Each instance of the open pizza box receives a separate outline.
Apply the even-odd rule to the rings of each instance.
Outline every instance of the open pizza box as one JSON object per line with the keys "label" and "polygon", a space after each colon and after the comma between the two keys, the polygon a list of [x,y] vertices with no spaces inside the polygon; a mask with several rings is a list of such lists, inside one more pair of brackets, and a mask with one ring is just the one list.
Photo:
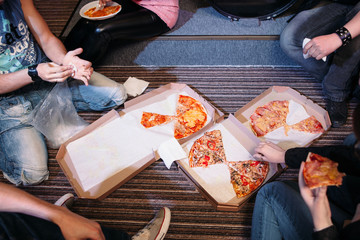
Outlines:
{"label": "open pizza box", "polygon": [[[209,130],[221,130],[226,157],[227,161],[254,160],[252,156],[255,148],[260,141],[269,141],[265,137],[259,138],[252,132],[249,122],[249,118],[256,108],[274,100],[285,100],[294,101],[294,106],[304,108],[306,113],[302,112],[302,114],[306,114],[314,115],[321,123],[325,131],[329,128],[331,124],[327,112],[319,106],[289,87],[281,87],[275,86],[268,89],[239,110],[233,115],[230,114],[228,118],[222,119],[212,126]],[[237,198],[233,190],[230,181],[230,174],[225,164],[218,164],[210,166],[206,168],[190,168],[188,159],[182,159],[177,161],[180,168],[188,178],[192,180],[199,190],[217,210],[224,211],[237,211],[259,190],[261,186],[279,176],[286,168],[286,164],[270,164],[270,169],[263,183],[255,191],[244,197]],[[322,134],[308,134],[296,136],[285,136],[281,135],[276,137],[274,142],[284,149],[288,149],[292,147],[307,146],[315,139]],[[194,137],[193,139],[183,144],[184,151],[189,152],[193,143],[198,137]],[[293,111],[300,112],[296,107]],[[293,113],[289,110],[289,115]],[[302,141],[297,141],[298,137]],[[301,118],[296,115],[295,118]],[[276,138],[280,138],[280,141]]]}
{"label": "open pizza box", "polygon": [[77,194],[80,198],[96,199],[100,200],[104,198],[109,194],[128,181],[155,161],[159,159],[158,148],[168,148],[170,141],[174,146],[174,140],[179,147],[181,142],[186,142],[190,137],[176,141],[173,135],[173,126],[166,124],[169,126],[158,126],[153,129],[146,129],[140,124],[141,116],[143,111],[155,112],[162,114],[175,114],[176,101],[179,94],[190,96],[200,101],[205,108],[208,115],[208,121],[201,131],[192,135],[199,134],[209,128],[218,120],[223,118],[224,114],[210,104],[187,85],[183,84],[170,83],[136,98],[126,102],[123,110],[119,112],[112,110],[88,126],[60,146],[56,158],[64,173]]}

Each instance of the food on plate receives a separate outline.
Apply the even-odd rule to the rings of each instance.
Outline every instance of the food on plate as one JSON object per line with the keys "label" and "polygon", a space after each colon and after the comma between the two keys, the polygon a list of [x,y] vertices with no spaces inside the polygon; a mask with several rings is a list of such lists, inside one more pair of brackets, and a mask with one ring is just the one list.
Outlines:
{"label": "food on plate", "polygon": [[311,152],[309,152],[304,166],[303,173],[304,179],[307,186],[311,189],[323,186],[334,186],[332,185],[338,186],[342,184],[342,179],[345,174],[338,171],[337,166],[339,164],[333,161],[328,158],[322,156]]}
{"label": "food on plate", "polygon": [[163,115],[155,113],[143,112],[141,120],[141,124],[146,128],[154,127],[155,126],[169,123],[173,120],[175,120],[174,129],[174,136],[177,140],[188,136],[196,132],[202,128],[206,124],[207,118],[207,114],[205,109],[201,103],[197,100],[189,96],[179,95],[176,108],[176,116],[167,115]]}
{"label": "food on plate", "polygon": [[230,172],[231,179],[231,183],[236,194],[237,198],[243,197],[251,193],[257,189],[264,181],[269,171],[269,162],[249,160],[247,161],[233,161],[227,162],[228,167]]}
{"label": "food on plate", "polygon": [[189,136],[194,133],[198,131],[206,124],[207,118],[207,114],[205,109],[201,103],[197,100],[191,97],[183,95],[180,95],[178,101],[176,112],[177,115],[175,120],[174,135],[176,139],[180,139]]}
{"label": "food on plate", "polygon": [[190,167],[207,167],[214,164],[226,162],[225,152],[222,139],[221,132],[220,130],[212,130],[214,131],[207,132],[202,136],[195,141],[192,146],[189,153],[189,163]]}
{"label": "food on plate", "polygon": [[271,101],[264,105],[256,108],[254,112],[250,117],[250,125],[252,129],[256,136],[260,137],[264,136],[268,133],[273,131],[281,127],[285,127],[285,135],[289,129],[310,133],[320,133],[325,132],[320,122],[313,116],[308,117],[307,119],[303,120],[298,123],[291,125],[286,124],[286,119],[289,112],[289,100],[274,100],[276,101]]}
{"label": "food on plate", "polygon": [[100,10],[95,11],[96,7],[89,8],[88,10],[84,12],[84,16],[85,15],[92,18],[97,17],[102,17],[110,15],[115,13],[119,11],[121,7],[120,5],[115,5],[117,6],[107,6]]}
{"label": "food on plate", "polygon": [[147,112],[143,112],[141,120],[141,124],[146,128],[154,127],[155,126],[169,123],[170,121],[174,120],[175,116],[165,115],[163,115],[155,113]]}

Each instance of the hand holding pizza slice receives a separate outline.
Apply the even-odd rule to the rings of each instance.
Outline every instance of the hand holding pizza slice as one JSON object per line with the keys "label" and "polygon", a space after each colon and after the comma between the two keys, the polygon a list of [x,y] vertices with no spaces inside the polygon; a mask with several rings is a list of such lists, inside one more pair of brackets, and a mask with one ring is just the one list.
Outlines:
{"label": "hand holding pizza slice", "polygon": [[337,166],[339,164],[333,161],[328,158],[322,156],[311,152],[309,152],[304,167],[303,172],[304,180],[307,186],[312,189],[324,186],[340,186],[342,183],[342,179],[345,174],[338,171]]}

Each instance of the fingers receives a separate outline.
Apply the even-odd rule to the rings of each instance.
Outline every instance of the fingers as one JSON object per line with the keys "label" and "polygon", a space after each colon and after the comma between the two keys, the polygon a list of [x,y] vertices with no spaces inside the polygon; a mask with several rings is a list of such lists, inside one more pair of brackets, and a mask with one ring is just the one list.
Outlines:
{"label": "fingers", "polygon": [[298,177],[298,180],[300,189],[305,186],[306,186],[305,183],[303,175],[303,171],[305,163],[303,161],[300,166]]}
{"label": "fingers", "polygon": [[71,66],[60,66],[56,64],[52,63],[43,63],[38,65],[38,71],[39,77],[45,81],[52,82],[62,82],[64,81],[73,74],[73,70]]}
{"label": "fingers", "polygon": [[76,73],[73,77],[75,79],[82,80],[87,87],[89,83],[89,81],[93,72],[93,68],[92,67],[88,68],[89,67],[82,66]]}
{"label": "fingers", "polygon": [[257,153],[252,156],[257,160],[265,161],[263,160],[265,160],[265,156],[259,153]]}
{"label": "fingers", "polygon": [[77,49],[70,51],[66,54],[68,54],[73,57],[78,55],[82,53],[83,51],[83,49],[81,48],[77,48]]}

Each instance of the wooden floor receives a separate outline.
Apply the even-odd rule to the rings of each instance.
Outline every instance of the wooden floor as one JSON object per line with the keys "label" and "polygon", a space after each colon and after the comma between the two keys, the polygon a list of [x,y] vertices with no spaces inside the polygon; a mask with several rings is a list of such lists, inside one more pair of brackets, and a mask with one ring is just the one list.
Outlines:
{"label": "wooden floor", "polygon": [[[251,228],[251,220],[254,201],[254,197],[237,212],[226,212],[216,211],[212,205],[201,195],[192,182],[187,179],[174,164],[168,170],[161,160],[154,163],[102,201],[79,199],[75,202],[73,211],[91,219],[95,220],[106,226],[121,229],[133,234],[146,224],[157,210],[163,206],[168,206],[172,212],[171,224],[166,239],[214,239],[218,240],[243,239],[249,239]],[[123,83],[130,75],[150,82],[149,91],[170,82],[186,83],[227,115],[233,113],[266,89],[274,85],[290,86],[322,106],[325,104],[321,90],[321,85],[300,68],[244,67],[176,67],[145,68],[139,67],[104,67],[95,69],[116,81]],[[53,202],[62,195],[68,192],[74,192],[55,159],[57,150],[49,149],[49,161],[50,179],[39,185],[21,188],[45,200]],[[77,0],[35,0],[36,5],[55,34],[59,35],[76,5]],[[318,146],[333,144],[340,144],[351,131],[351,116],[344,127],[337,129],[331,129],[312,144]],[[276,180],[295,180],[297,176],[297,169],[288,169]],[[79,114],[90,123],[101,117],[104,113],[87,112]],[[350,114],[355,106],[355,101],[350,103]],[[7,182],[0,176],[1,181]]]}

